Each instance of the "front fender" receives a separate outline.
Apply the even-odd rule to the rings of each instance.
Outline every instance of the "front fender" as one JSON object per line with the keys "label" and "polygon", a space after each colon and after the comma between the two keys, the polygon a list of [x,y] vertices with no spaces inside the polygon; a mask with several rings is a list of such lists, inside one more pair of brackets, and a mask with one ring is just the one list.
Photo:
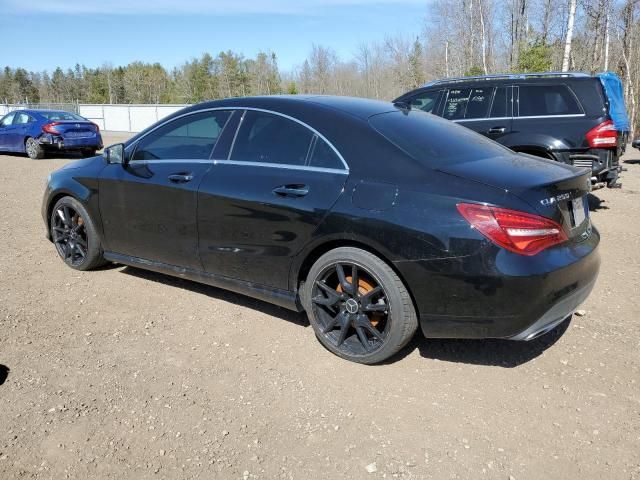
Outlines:
{"label": "front fender", "polygon": [[50,240],[50,220],[52,208],[59,199],[65,196],[71,196],[81,202],[91,217],[100,236],[102,236],[103,232],[98,200],[98,190],[99,174],[105,164],[101,157],[94,157],[69,164],[51,174],[48,179],[43,196],[41,211],[46,230],[46,235]]}

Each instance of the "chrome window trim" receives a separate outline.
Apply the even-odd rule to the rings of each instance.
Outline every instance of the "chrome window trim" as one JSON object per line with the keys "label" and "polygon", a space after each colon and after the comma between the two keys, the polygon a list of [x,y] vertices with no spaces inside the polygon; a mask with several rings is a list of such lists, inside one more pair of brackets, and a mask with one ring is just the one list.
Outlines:
{"label": "chrome window trim", "polygon": [[145,159],[130,161],[130,165],[134,165],[160,164],[172,164],[188,162],[188,163],[203,164],[208,164],[213,165],[215,161],[211,159],[192,159],[187,158],[183,159],[161,160]]}
{"label": "chrome window trim", "polygon": [[349,171],[346,169],[337,169],[321,167],[317,167],[302,165],[280,164],[259,162],[224,160],[213,160],[214,164],[246,166],[253,166],[269,168],[278,168],[290,170],[298,170],[331,173],[348,175]]}
{"label": "chrome window trim", "polygon": [[479,121],[498,120],[510,120],[514,117],[483,117],[485,118],[464,119],[450,120],[455,123],[462,122],[475,122]]}
{"label": "chrome window trim", "polygon": [[[227,162],[233,162],[233,164],[245,164],[263,166],[280,167],[292,169],[308,169],[312,171],[349,172],[349,167],[343,156],[327,138],[311,126],[295,118],[285,114],[271,110],[251,107],[235,106],[227,106],[225,107],[216,107],[196,110],[173,117],[157,125],[151,130],[147,132],[133,143],[127,147],[127,150],[132,149],[144,138],[156,130],[175,120],[191,115],[211,111],[229,110],[234,111],[248,110],[262,112],[271,114],[286,118],[295,122],[308,129],[328,144],[342,162],[344,169],[333,169],[301,165],[281,164],[265,164],[257,162],[241,162],[228,159],[224,160],[205,160],[208,162],[218,163]],[[244,119],[244,114],[237,126],[233,141],[229,151],[230,156],[233,150],[238,132]],[[159,160],[156,162],[165,162],[173,160]],[[179,161],[183,162],[188,159],[175,159]]]}
{"label": "chrome window trim", "polygon": [[488,121],[486,120],[507,120],[530,119],[539,119],[552,118],[583,117],[587,115],[583,114],[564,114],[562,115],[550,115],[536,116],[504,117],[490,117],[474,119],[464,119],[450,120],[455,123],[462,122]]}
{"label": "chrome window trim", "polygon": [[551,115],[529,116],[522,116],[512,117],[515,119],[529,119],[542,118],[540,119],[549,118],[562,118],[579,117],[583,117],[587,116],[583,113],[579,114],[571,114]]}

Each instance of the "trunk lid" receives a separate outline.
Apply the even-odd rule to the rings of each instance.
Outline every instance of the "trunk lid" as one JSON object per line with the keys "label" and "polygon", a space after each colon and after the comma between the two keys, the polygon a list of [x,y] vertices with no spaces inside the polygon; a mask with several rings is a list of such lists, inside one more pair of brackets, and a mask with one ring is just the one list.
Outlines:
{"label": "trunk lid", "polygon": [[522,154],[514,154],[440,166],[437,170],[509,192],[529,204],[537,214],[550,218],[562,225],[569,239],[586,239],[590,231],[590,226],[587,194],[591,191],[590,170],[575,167],[562,163]]}
{"label": "trunk lid", "polygon": [[98,127],[90,121],[57,121],[53,123],[52,128],[64,138],[82,138],[95,136],[98,131]]}

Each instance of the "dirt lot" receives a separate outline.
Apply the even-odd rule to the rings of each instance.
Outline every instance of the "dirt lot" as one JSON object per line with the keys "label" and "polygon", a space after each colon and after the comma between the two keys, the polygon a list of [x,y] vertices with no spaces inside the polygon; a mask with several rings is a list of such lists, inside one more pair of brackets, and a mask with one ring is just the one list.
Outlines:
{"label": "dirt lot", "polygon": [[586,313],[549,335],[530,343],[499,341],[435,341],[416,338],[396,361],[375,368],[348,363],[326,352],[315,339],[304,316],[217,289],[125,267],[82,273],[66,268],[44,237],[39,205],[46,175],[71,159],[30,160],[21,156],[0,156],[0,363],[10,369],[5,382],[0,370],[0,479],[28,478],[119,479],[261,478],[266,479],[404,478],[463,479],[640,479],[640,193],[640,153],[632,150],[626,158],[622,189],[594,191],[592,217],[602,235],[602,269],[595,292],[583,307]]}

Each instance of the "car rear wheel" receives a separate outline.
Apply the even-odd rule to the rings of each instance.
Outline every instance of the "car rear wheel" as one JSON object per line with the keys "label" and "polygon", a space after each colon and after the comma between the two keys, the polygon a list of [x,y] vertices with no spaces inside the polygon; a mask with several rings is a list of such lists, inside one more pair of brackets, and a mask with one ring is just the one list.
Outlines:
{"label": "car rear wheel", "polygon": [[412,300],[404,284],[394,271],[383,260],[368,252],[354,247],[342,247],[330,251],[319,258],[310,270],[303,288],[303,301],[311,324],[320,342],[329,350],[342,358],[359,363],[372,364],[386,360],[404,347],[413,336],[417,328],[417,318]]}
{"label": "car rear wheel", "polygon": [[81,203],[72,197],[63,197],[55,205],[52,211],[50,224],[51,228],[51,237],[58,253],[62,260],[69,266],[77,270],[90,270],[106,263],[104,259],[101,243],[93,222],[86,210]]}
{"label": "car rear wheel", "polygon": [[34,159],[40,159],[44,158],[44,154],[45,154],[44,150],[40,144],[33,138],[29,137],[25,143],[25,149],[27,154],[29,158]]}

